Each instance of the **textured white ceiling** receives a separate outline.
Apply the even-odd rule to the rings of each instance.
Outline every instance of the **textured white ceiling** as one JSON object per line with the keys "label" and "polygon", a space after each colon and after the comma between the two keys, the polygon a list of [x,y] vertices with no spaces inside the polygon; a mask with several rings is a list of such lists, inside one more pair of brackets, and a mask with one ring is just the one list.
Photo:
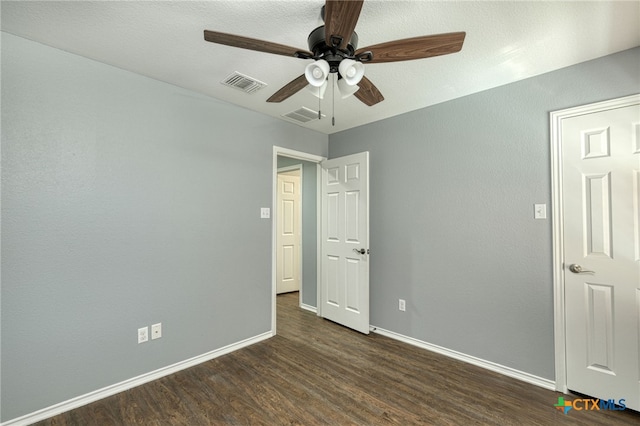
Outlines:
{"label": "textured white ceiling", "polygon": [[[467,35],[461,53],[407,62],[365,65],[365,74],[381,91],[386,100],[369,108],[353,97],[333,102],[330,88],[320,106],[327,119],[311,121],[303,126],[329,134],[561,68],[640,45],[640,1],[394,1],[366,0],[356,27],[361,47],[392,40],[445,32],[466,31]],[[208,29],[266,40],[308,50],[306,40],[309,33],[322,23],[319,13],[324,0],[268,1],[243,0],[213,1],[1,1],[1,30],[198,92],[285,120],[282,115],[304,106],[317,111],[318,99],[305,90],[278,104],[264,102],[278,89],[301,74],[309,61],[218,45],[203,41],[203,30]],[[235,70],[266,83],[265,88],[250,95],[219,83]],[[335,127],[330,123],[333,110],[336,118]]]}

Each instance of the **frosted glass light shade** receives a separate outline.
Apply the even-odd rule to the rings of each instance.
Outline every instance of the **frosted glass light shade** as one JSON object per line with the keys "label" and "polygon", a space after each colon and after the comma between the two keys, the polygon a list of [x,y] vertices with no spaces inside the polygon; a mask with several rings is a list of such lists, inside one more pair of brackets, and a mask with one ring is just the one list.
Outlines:
{"label": "frosted glass light shade", "polygon": [[350,96],[356,92],[360,87],[356,85],[350,85],[342,78],[343,79],[339,79],[337,83],[342,99],[344,99]]}
{"label": "frosted glass light shade", "polygon": [[308,65],[305,69],[305,76],[308,82],[313,86],[318,87],[322,86],[325,82],[329,73],[330,69],[329,63],[326,60],[320,59]]}
{"label": "frosted glass light shade", "polygon": [[322,85],[317,87],[310,84],[306,86],[307,90],[308,90],[320,99],[324,99],[324,95],[326,91],[328,84],[326,80]]}
{"label": "frosted glass light shade", "polygon": [[364,65],[360,62],[350,59],[343,59],[340,63],[338,69],[340,74],[347,84],[352,86],[356,85],[360,82],[364,75]]}

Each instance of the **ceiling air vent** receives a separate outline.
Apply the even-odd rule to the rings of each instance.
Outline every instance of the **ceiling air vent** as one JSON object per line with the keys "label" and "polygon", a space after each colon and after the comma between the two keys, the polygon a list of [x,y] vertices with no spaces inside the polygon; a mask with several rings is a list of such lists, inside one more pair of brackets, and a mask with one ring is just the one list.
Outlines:
{"label": "ceiling air vent", "polygon": [[220,82],[223,84],[243,91],[247,93],[253,93],[257,91],[266,86],[266,83],[260,81],[248,76],[242,74],[238,72],[234,72],[222,81]]}
{"label": "ceiling air vent", "polygon": [[[302,123],[306,123],[310,121],[318,119],[318,112],[313,110],[303,107],[299,109],[288,113],[283,115],[283,116],[298,122]],[[326,117],[323,113],[321,117]]]}

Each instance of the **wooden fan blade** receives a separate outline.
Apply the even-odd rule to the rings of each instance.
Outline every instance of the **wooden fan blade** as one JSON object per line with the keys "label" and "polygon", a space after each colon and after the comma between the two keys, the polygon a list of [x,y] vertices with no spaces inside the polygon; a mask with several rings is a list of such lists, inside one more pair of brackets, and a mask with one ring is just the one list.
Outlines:
{"label": "wooden fan blade", "polygon": [[210,42],[251,50],[275,54],[292,57],[296,57],[296,52],[302,52],[311,56],[314,54],[304,49],[299,49],[284,45],[251,38],[242,36],[207,30],[204,30],[204,39]]}
{"label": "wooden fan blade", "polygon": [[366,63],[381,63],[420,59],[436,56],[449,54],[457,52],[461,50],[466,34],[465,32],[455,32],[397,40],[379,44],[359,49],[354,53],[357,55],[370,50],[373,54],[373,59]]}
{"label": "wooden fan blade", "polygon": [[357,23],[364,0],[345,0],[341,1],[335,0],[326,0],[324,15],[326,42],[331,47],[331,36],[338,36],[342,37],[342,42],[339,46],[340,49],[345,49],[351,37]]}
{"label": "wooden fan blade", "polygon": [[276,103],[282,102],[289,97],[293,95],[305,87],[308,83],[308,82],[304,74],[303,74],[284,86],[268,99],[267,98],[267,102]]}
{"label": "wooden fan blade", "polygon": [[367,77],[363,77],[361,81],[357,85],[361,88],[355,92],[354,96],[367,105],[372,106],[384,100],[383,96],[377,88]]}

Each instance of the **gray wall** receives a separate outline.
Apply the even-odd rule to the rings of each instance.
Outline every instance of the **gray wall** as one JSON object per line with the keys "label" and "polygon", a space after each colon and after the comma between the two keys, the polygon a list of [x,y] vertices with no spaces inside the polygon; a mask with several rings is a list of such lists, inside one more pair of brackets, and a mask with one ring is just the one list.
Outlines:
{"label": "gray wall", "polygon": [[[259,218],[260,208],[272,205],[272,152],[275,145],[326,156],[329,137],[160,82],[2,33],[2,257],[1,356],[2,422],[269,331],[271,322],[271,222]],[[157,322],[163,323],[163,338],[137,345],[136,330]]]}
{"label": "gray wall", "polygon": [[[554,379],[552,265],[551,220],[533,220],[533,203],[546,203],[551,213],[549,112],[640,92],[640,47],[631,50],[332,135],[329,140],[330,159],[361,151],[370,151],[371,324],[382,328],[548,379]],[[398,311],[398,298],[407,299],[407,312]]]}
{"label": "gray wall", "polygon": [[312,307],[317,307],[317,230],[318,225],[317,216],[317,169],[318,165],[315,163],[284,157],[278,157],[278,168],[283,167],[302,164],[302,262],[302,290],[303,303]]}

